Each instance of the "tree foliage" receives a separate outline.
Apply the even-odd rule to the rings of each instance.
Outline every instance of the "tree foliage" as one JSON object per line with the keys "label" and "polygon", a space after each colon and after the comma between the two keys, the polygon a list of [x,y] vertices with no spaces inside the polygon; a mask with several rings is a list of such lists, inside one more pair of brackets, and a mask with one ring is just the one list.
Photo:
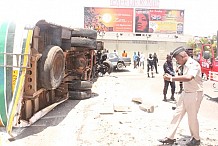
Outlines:
{"label": "tree foliage", "polygon": [[215,35],[207,37],[195,37],[187,42],[187,46],[188,46],[193,49],[193,55],[196,55],[194,56],[198,55],[199,51],[200,52],[202,45],[206,44],[210,44],[212,45],[212,49],[213,47],[216,54],[217,42],[217,36]]}

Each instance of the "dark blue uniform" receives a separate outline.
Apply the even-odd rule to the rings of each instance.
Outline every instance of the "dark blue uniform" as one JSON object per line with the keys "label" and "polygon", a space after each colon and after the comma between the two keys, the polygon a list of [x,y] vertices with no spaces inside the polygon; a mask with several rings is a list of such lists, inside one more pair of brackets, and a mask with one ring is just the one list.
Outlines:
{"label": "dark blue uniform", "polygon": [[[171,81],[164,80],[164,87],[163,91],[164,97],[164,101],[168,100],[167,99],[167,97],[166,97],[169,84],[170,84],[171,88],[171,100],[175,100],[174,96],[175,90],[175,82],[171,82]],[[175,76],[175,71],[174,71],[172,62],[171,57],[168,58],[167,56],[167,61],[165,62],[163,66],[164,72],[165,73],[167,73],[173,76]]]}

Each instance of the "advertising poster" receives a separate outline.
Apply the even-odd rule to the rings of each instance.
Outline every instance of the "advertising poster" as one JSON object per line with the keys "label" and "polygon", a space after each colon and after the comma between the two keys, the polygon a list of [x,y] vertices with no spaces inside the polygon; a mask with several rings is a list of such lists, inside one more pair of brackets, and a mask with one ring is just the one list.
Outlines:
{"label": "advertising poster", "polygon": [[135,11],[135,32],[146,33],[158,33],[179,34],[183,34],[184,24],[184,10],[173,10],[155,9],[150,9],[136,8]]}
{"label": "advertising poster", "polygon": [[84,10],[84,28],[92,28],[99,31],[114,32],[133,32],[133,9],[131,8],[101,8],[89,7],[85,7]]}

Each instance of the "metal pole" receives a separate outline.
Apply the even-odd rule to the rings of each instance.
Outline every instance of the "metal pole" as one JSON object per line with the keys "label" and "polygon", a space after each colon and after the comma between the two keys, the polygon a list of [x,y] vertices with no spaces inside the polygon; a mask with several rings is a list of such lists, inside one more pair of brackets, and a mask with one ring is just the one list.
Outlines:
{"label": "metal pole", "polygon": [[146,39],[147,37],[146,44],[146,53],[148,57],[148,37],[146,33]]}

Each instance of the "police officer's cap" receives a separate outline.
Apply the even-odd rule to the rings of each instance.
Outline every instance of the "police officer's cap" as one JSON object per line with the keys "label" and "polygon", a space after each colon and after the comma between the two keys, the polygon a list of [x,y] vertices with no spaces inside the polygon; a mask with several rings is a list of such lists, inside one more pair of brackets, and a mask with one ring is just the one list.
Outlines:
{"label": "police officer's cap", "polygon": [[175,56],[179,54],[181,52],[186,51],[186,49],[182,46],[181,46],[177,48],[171,53],[171,56],[175,58]]}

